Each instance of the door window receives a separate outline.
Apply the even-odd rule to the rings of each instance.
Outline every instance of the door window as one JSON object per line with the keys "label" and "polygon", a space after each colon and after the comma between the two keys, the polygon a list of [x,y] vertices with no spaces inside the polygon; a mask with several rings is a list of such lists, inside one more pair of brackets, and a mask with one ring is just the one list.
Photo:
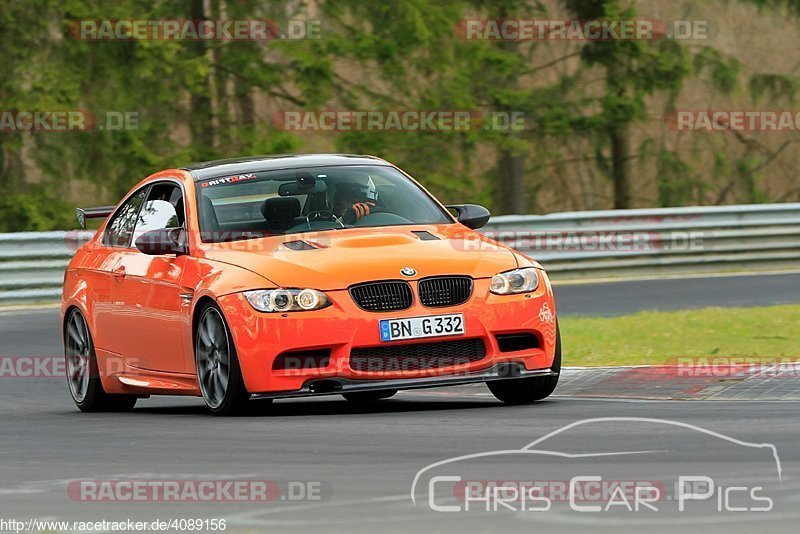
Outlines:
{"label": "door window", "polygon": [[160,183],[152,186],[137,221],[134,233],[134,240],[142,234],[153,230],[179,228],[184,227],[184,219],[183,198],[180,186],[172,183]]}
{"label": "door window", "polygon": [[131,196],[121,208],[120,208],[106,227],[104,239],[103,243],[108,246],[126,248],[130,246],[133,232],[139,212],[147,190],[147,187],[143,189]]}

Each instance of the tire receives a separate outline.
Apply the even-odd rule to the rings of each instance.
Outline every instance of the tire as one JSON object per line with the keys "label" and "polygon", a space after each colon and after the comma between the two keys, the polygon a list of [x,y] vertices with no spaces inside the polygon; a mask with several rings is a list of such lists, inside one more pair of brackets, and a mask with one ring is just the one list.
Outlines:
{"label": "tire", "polygon": [[215,415],[234,415],[246,412],[250,395],[245,388],[235,347],[226,322],[222,313],[216,305],[209,303],[201,310],[194,334],[196,370],[199,388],[208,410]]}
{"label": "tire", "polygon": [[378,390],[374,391],[370,391],[347,393],[341,395],[347,400],[354,403],[369,403],[389,398],[398,393],[398,390]]}
{"label": "tire", "polygon": [[[488,388],[497,399],[508,405],[522,405],[545,399],[552,394],[558,383],[559,375],[550,376],[498,380],[487,382]],[[551,370],[560,373],[561,365],[561,341],[560,330],[557,323],[555,353]]]}
{"label": "tire", "polygon": [[65,366],[70,394],[77,407],[83,412],[127,412],[133,409],[137,401],[137,396],[118,394],[109,394],[104,391],[100,377],[96,354],[89,328],[81,312],[76,308],[69,312],[64,324],[64,330]]}

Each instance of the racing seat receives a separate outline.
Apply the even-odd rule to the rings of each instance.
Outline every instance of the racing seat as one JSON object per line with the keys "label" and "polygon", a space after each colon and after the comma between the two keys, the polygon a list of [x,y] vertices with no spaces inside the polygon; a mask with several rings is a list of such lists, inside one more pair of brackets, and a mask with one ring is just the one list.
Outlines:
{"label": "racing seat", "polygon": [[266,222],[268,231],[279,232],[287,229],[298,224],[298,218],[301,214],[301,204],[299,198],[291,196],[285,197],[274,197],[264,200],[261,206],[261,212]]}

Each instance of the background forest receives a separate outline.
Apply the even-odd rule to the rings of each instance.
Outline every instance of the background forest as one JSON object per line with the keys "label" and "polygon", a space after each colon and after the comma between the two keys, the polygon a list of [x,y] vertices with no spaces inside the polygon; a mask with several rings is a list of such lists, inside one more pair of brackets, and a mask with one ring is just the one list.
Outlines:
{"label": "background forest", "polygon": [[[445,202],[479,202],[498,214],[642,207],[800,201],[800,156],[798,132],[677,132],[663,118],[675,110],[793,110],[797,105],[800,70],[800,0],[425,0],[203,1],[1,0],[0,5],[0,110],[88,110],[138,113],[138,127],[119,131],[67,132],[0,132],[0,232],[74,228],[74,206],[115,203],[133,184],[156,170],[203,160],[243,155],[300,152],[339,152],[376,154],[404,168]],[[274,126],[273,115],[289,110],[474,110],[480,112],[523,112],[526,128],[511,131],[427,132],[290,132]],[[289,20],[318,21],[319,38],[258,41],[86,41],[69,36],[69,23],[83,19],[236,19],[271,19],[283,27]],[[701,21],[709,28],[704,38],[633,41],[532,41],[464,40],[457,27],[465,19],[643,19]]]}

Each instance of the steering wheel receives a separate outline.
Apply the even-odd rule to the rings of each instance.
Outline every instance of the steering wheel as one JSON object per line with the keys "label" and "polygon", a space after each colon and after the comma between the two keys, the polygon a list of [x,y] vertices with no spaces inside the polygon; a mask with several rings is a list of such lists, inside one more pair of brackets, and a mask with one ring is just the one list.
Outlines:
{"label": "steering wheel", "polygon": [[328,210],[321,210],[317,211],[309,212],[306,217],[306,221],[310,232],[312,229],[311,223],[314,221],[327,221],[334,222],[338,224],[343,228],[345,227],[344,223],[332,212]]}

